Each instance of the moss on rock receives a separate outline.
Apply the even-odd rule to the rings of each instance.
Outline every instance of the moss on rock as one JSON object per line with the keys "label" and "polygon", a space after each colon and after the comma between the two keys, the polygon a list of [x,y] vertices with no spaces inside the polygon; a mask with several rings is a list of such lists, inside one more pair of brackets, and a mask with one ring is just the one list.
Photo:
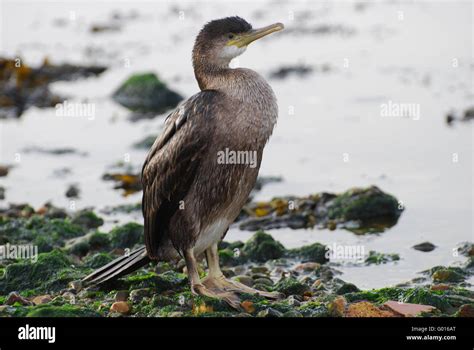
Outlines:
{"label": "moss on rock", "polygon": [[281,258],[285,254],[285,249],[281,243],[273,239],[271,235],[267,234],[262,231],[258,231],[246,242],[242,249],[243,254],[249,259],[255,261],[264,262],[268,260],[277,259]]}
{"label": "moss on rock", "polygon": [[123,248],[121,249],[129,248],[133,248],[137,244],[143,244],[143,230],[144,230],[143,226],[135,223],[129,223],[117,227],[113,229],[109,232],[111,245],[114,248]]}

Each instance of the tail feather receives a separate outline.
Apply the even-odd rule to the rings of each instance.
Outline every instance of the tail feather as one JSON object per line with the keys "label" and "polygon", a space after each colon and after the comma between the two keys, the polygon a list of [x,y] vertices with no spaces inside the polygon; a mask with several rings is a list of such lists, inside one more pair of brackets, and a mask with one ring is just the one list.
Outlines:
{"label": "tail feather", "polygon": [[88,275],[82,280],[88,284],[100,284],[124,276],[144,266],[150,262],[150,259],[147,254],[145,246],[132,252],[128,255],[123,256],[116,259]]}

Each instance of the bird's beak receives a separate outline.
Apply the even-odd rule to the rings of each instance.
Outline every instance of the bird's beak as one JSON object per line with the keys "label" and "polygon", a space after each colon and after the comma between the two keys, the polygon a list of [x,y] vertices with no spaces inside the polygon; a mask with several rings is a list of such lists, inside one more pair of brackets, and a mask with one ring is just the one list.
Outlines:
{"label": "bird's beak", "polygon": [[258,29],[251,30],[247,33],[242,34],[236,38],[228,42],[227,45],[234,45],[240,48],[248,45],[254,41],[259,39],[274,32],[282,30],[285,26],[281,23],[277,23]]}

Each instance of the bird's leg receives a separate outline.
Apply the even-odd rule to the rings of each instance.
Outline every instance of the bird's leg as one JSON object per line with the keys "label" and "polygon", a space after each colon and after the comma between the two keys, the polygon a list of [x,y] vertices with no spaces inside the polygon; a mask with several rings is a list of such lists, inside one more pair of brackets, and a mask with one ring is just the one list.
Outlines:
{"label": "bird's leg", "polygon": [[247,286],[243,284],[236,281],[226,279],[221,270],[219,264],[219,259],[217,243],[214,244],[206,250],[206,256],[208,264],[209,272],[207,277],[203,281],[204,286],[216,286],[222,290],[234,292],[246,293],[251,294],[257,294],[267,298],[276,299],[280,298],[281,294],[277,292],[267,292],[258,290]]}
{"label": "bird's leg", "polygon": [[219,286],[204,285],[201,281],[199,276],[196,259],[195,259],[193,249],[189,249],[184,252],[185,263],[186,262],[187,271],[192,293],[196,295],[201,295],[213,298],[217,298],[222,299],[228,303],[232,307],[238,309],[240,308],[240,299],[233,293],[226,292],[225,290],[219,288]]}

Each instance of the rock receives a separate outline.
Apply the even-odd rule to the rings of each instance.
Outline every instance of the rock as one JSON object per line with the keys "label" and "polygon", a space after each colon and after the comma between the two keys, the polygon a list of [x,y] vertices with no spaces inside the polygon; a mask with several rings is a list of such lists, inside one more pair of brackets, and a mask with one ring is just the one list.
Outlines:
{"label": "rock", "polygon": [[242,302],[241,305],[242,308],[246,313],[251,314],[255,312],[255,307],[253,303],[253,302],[246,300]]}
{"label": "rock", "polygon": [[116,312],[122,314],[129,314],[131,310],[130,306],[127,302],[121,301],[117,302],[115,302],[111,305],[110,310],[112,312]]}
{"label": "rock", "polygon": [[307,263],[302,263],[297,265],[293,268],[295,271],[302,272],[311,272],[316,270],[320,268],[321,266],[321,264],[320,263],[312,262],[305,262]]}
{"label": "rock", "polygon": [[247,286],[251,287],[254,285],[254,281],[253,280],[250,276],[244,275],[239,275],[231,278],[234,280],[243,284]]}
{"label": "rock", "polygon": [[131,110],[141,112],[149,112],[162,113],[169,109],[176,107],[183,97],[168,88],[154,73],[146,73],[144,74],[136,74],[127,79],[113,94],[113,99],[123,106]]}
{"label": "rock", "polygon": [[445,284],[434,284],[436,285],[431,285],[430,289],[434,291],[445,291],[450,289],[451,287],[449,285]]}
{"label": "rock", "polygon": [[109,232],[111,245],[114,248],[133,248],[137,244],[143,244],[143,226],[135,223],[128,223],[121,226],[116,227]]}
{"label": "rock", "polygon": [[279,317],[283,317],[283,313],[272,308],[268,308],[259,312],[258,311],[257,317],[272,318]]}
{"label": "rock", "polygon": [[285,252],[283,245],[277,241],[273,239],[273,237],[261,231],[257,232],[247,241],[241,251],[251,260],[262,262],[266,262],[267,260],[278,259],[282,257]]}
{"label": "rock", "polygon": [[95,254],[86,256],[84,260],[84,266],[89,267],[93,269],[96,269],[106,265],[108,263],[114,260],[114,256],[113,258],[109,253],[97,253]]}
{"label": "rock", "polygon": [[134,303],[138,303],[144,298],[150,296],[151,292],[150,293],[150,289],[146,288],[143,288],[139,289],[135,289],[130,292],[130,300]]}
{"label": "rock", "polygon": [[18,118],[29,108],[33,106],[40,108],[44,108],[53,107],[62,102],[64,99],[52,93],[49,88],[49,84],[58,81],[66,81],[75,80],[82,77],[97,76],[107,69],[104,67],[92,66],[88,67],[84,66],[78,66],[67,64],[57,65],[53,65],[45,58],[43,64],[37,67],[32,67],[26,64],[23,60],[17,61],[17,59],[0,58],[0,96],[2,96],[0,103],[0,118]]}
{"label": "rock", "polygon": [[270,77],[274,79],[283,79],[287,78],[287,76],[291,75],[295,75],[301,77],[303,77],[307,75],[313,71],[312,67],[304,65],[299,64],[297,65],[283,66],[276,70],[270,73]]}
{"label": "rock", "polygon": [[336,294],[341,295],[354,292],[358,292],[360,290],[354,284],[350,283],[344,283],[343,285],[336,290]]}
{"label": "rock", "polygon": [[269,287],[273,286],[274,283],[273,282],[270,278],[256,278],[258,279],[254,279],[254,284],[257,285],[257,284],[264,285]]}
{"label": "rock", "polygon": [[10,167],[6,166],[0,165],[0,177],[4,177],[8,175]]}
{"label": "rock", "polygon": [[71,281],[69,284],[69,288],[77,292],[81,290],[82,290],[83,287],[82,280],[74,280],[76,281]]}
{"label": "rock", "polygon": [[308,286],[298,281],[294,278],[292,277],[288,277],[290,278],[284,278],[281,280],[275,285],[274,290],[284,294],[285,296],[294,295],[302,295],[310,290]]}
{"label": "rock", "polygon": [[389,311],[383,310],[373,304],[369,302],[360,302],[349,305],[345,314],[346,317],[394,317],[395,315],[394,313]]}
{"label": "rock", "polygon": [[52,297],[49,295],[41,295],[39,296],[35,296],[31,301],[36,305],[40,305],[48,303],[52,301]]}
{"label": "rock", "polygon": [[328,304],[328,311],[331,316],[336,317],[340,317],[344,316],[345,310],[347,303],[346,299],[341,296],[337,296],[333,301]]}
{"label": "rock", "polygon": [[72,223],[77,225],[80,226],[86,230],[94,229],[99,227],[103,225],[104,224],[104,220],[96,215],[93,211],[85,209],[86,210],[81,210],[74,214],[71,220]]}
{"label": "rock", "polygon": [[290,295],[287,299],[288,306],[289,305],[295,307],[297,307],[301,305],[301,303],[299,299],[298,301],[299,296],[294,295]]}
{"label": "rock", "polygon": [[455,270],[450,268],[443,268],[436,270],[432,275],[433,281],[438,282],[451,282],[453,283],[460,282],[464,281],[465,277],[462,274]]}
{"label": "rock", "polygon": [[461,317],[474,317],[474,304],[465,304],[461,306],[460,306],[456,314],[456,316]]}
{"label": "rock", "polygon": [[299,318],[304,316],[299,312],[295,310],[291,310],[286,312],[283,314],[283,317],[295,318]]}
{"label": "rock", "polygon": [[400,258],[398,254],[389,254],[381,253],[374,251],[370,251],[368,256],[365,260],[366,265],[376,264],[376,265],[380,264],[384,264],[388,262],[391,262],[400,260]]}
{"label": "rock", "polygon": [[5,198],[5,188],[2,186],[0,186],[0,200],[4,200]]}
{"label": "rock", "polygon": [[268,274],[268,268],[264,266],[254,266],[250,268],[250,271],[255,274]]}
{"label": "rock", "polygon": [[37,289],[40,291],[57,291],[66,287],[69,282],[77,278],[78,273],[70,268],[71,263],[67,256],[61,251],[55,250],[51,252],[39,254],[36,263],[26,260],[8,265],[5,269],[4,277],[0,282],[0,291],[7,292],[15,290]]}
{"label": "rock", "polygon": [[328,217],[331,219],[339,219],[344,221],[357,220],[366,223],[375,220],[382,220],[397,221],[403,209],[399,208],[398,202],[396,198],[383,192],[377,186],[373,186],[366,188],[354,188],[336,197],[331,203],[328,208]]}
{"label": "rock", "polygon": [[18,294],[18,292],[14,292],[16,291],[9,293],[9,294],[6,299],[5,302],[6,305],[13,305],[17,303],[27,306],[32,304],[30,301],[23,297]]}
{"label": "rock", "polygon": [[459,247],[458,248],[458,252],[463,255],[467,257],[471,257],[474,256],[474,244],[467,242],[465,243],[464,243]]}
{"label": "rock", "polygon": [[179,318],[183,316],[184,314],[185,313],[178,311],[174,311],[176,312],[172,312],[167,315],[169,317],[175,317]]}
{"label": "rock", "polygon": [[77,185],[70,185],[67,190],[65,194],[66,197],[69,198],[79,198],[80,191]]}
{"label": "rock", "polygon": [[300,248],[292,249],[289,251],[289,255],[292,256],[297,257],[307,262],[314,262],[322,264],[330,260],[326,256],[327,250],[326,246],[319,243],[315,243],[310,245],[304,246]]}
{"label": "rock", "polygon": [[428,252],[433,251],[436,247],[435,245],[429,242],[425,242],[418,244],[412,247],[416,250],[418,250],[424,252]]}
{"label": "rock", "polygon": [[126,290],[120,290],[119,292],[118,290],[114,297],[114,300],[117,302],[124,302],[128,300],[129,292]]}
{"label": "rock", "polygon": [[133,194],[142,190],[141,175],[140,173],[123,172],[125,173],[105,173],[101,178],[106,181],[111,181],[115,182],[114,189],[123,189],[123,196],[125,197],[129,195]]}
{"label": "rock", "polygon": [[387,301],[384,305],[392,311],[400,315],[407,317],[413,317],[423,312],[429,313],[436,309],[435,307],[427,305],[414,304],[410,303],[401,303],[397,301]]}

